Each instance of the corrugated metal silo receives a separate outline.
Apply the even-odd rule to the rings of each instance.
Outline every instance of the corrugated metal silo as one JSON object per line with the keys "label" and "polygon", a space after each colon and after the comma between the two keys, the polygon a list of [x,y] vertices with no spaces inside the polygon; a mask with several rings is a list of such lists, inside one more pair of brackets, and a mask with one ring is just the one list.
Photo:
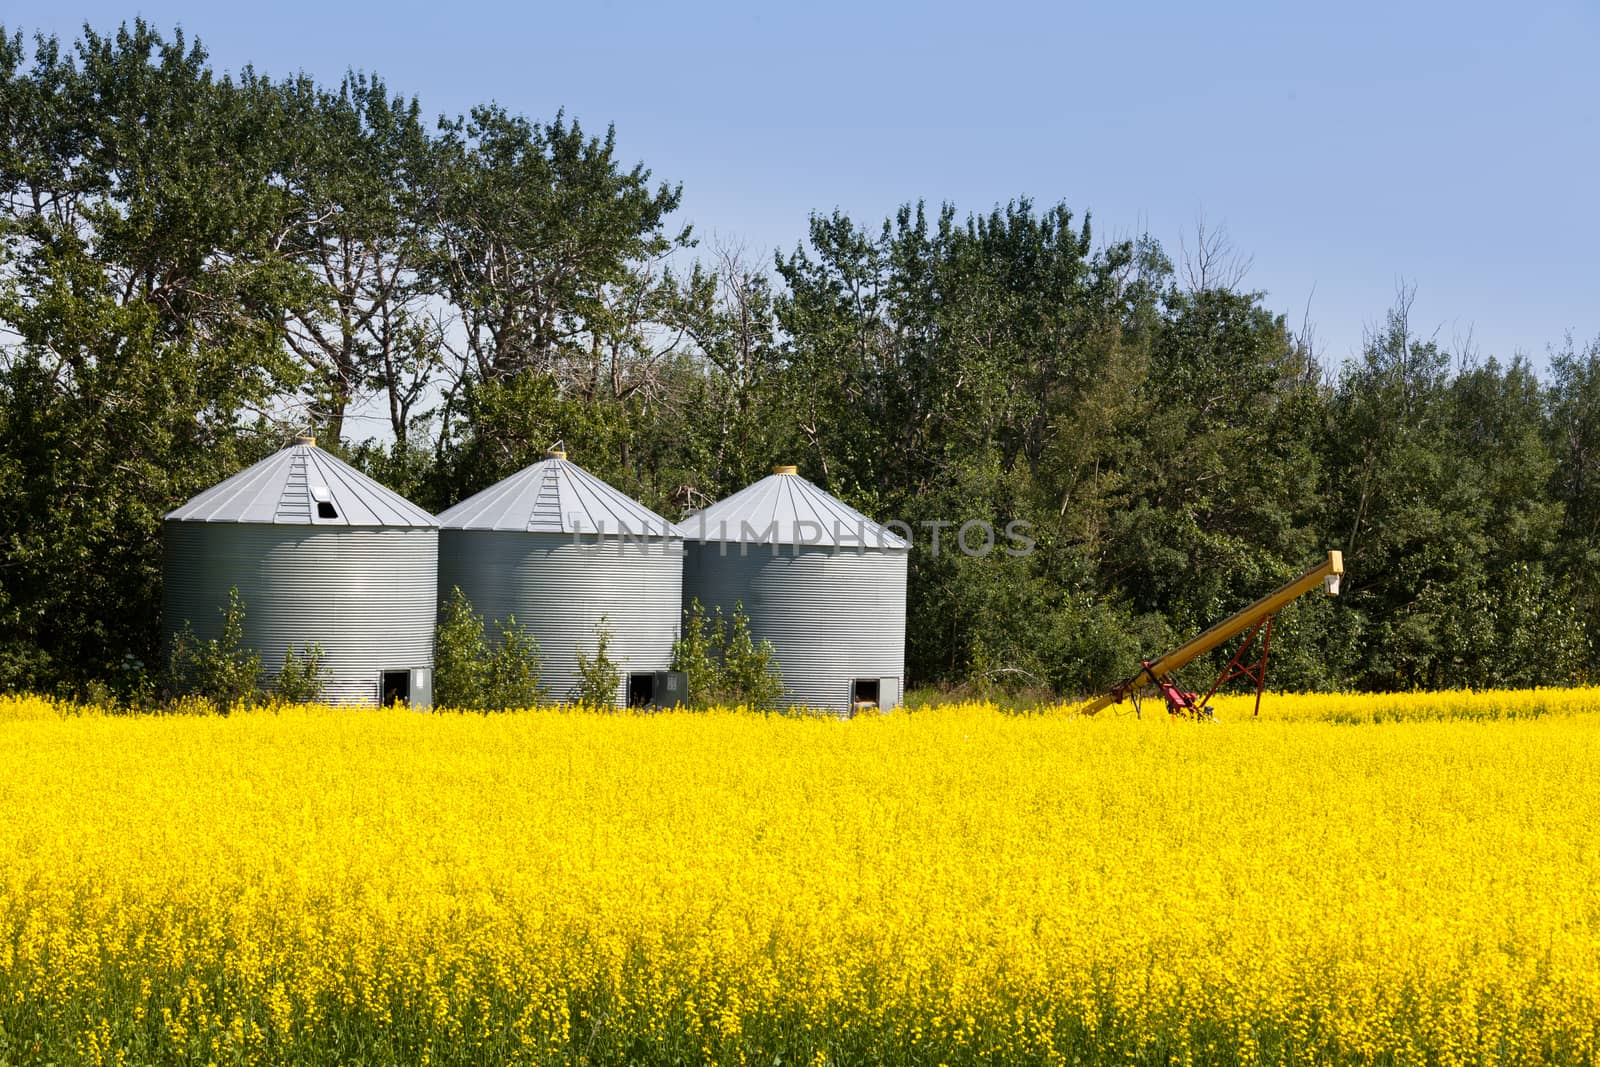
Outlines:
{"label": "corrugated metal silo", "polygon": [[708,612],[719,607],[726,618],[742,602],[754,638],[771,641],[790,703],[847,714],[857,703],[871,701],[889,709],[903,699],[908,542],[799,476],[793,466],[786,467],[679,523],[685,539],[684,604],[697,600]]}
{"label": "corrugated metal silo", "polygon": [[459,586],[492,635],[510,615],[536,639],[542,660],[541,681],[556,701],[574,699],[579,683],[577,651],[594,654],[602,618],[611,635],[609,655],[621,668],[622,680],[615,698],[619,704],[655,703],[655,673],[669,669],[681,618],[683,540],[674,525],[570,461],[564,451],[551,450],[547,457],[440,514],[440,604]]}
{"label": "corrugated metal silo", "polygon": [[438,537],[433,516],[315,446],[313,437],[299,441],[210,489],[165,516],[163,626],[168,642],[188,623],[202,640],[218,636],[230,589],[237,588],[244,603],[245,644],[260,653],[267,682],[275,676],[291,643],[298,651],[315,642],[324,650],[324,698],[334,703],[367,704],[398,698],[420,707],[431,704]]}

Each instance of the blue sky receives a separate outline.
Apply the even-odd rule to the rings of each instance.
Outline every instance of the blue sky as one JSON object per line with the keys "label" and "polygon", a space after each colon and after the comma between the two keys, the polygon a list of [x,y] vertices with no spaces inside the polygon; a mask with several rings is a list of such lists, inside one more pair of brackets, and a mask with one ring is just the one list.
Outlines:
{"label": "blue sky", "polygon": [[218,66],[284,75],[301,69],[331,83],[349,66],[378,72],[433,113],[455,113],[489,98],[536,118],[562,108],[595,130],[615,122],[623,155],[684,186],[684,219],[756,250],[794,247],[811,212],[838,208],[874,225],[902,202],[920,198],[980,211],[1018,195],[1090,211],[1102,237],[1149,231],[1176,255],[1179,236],[1202,215],[1254,261],[1246,281],[1297,324],[1308,302],[1326,360],[1336,363],[1358,351],[1364,326],[1381,318],[1401,280],[1417,285],[1413,324],[1454,346],[1470,334],[1481,356],[1527,353],[1538,361],[1571,330],[1581,342],[1600,335],[1600,4],[1342,3],[851,4],[489,3],[345,5],[286,0],[267,4],[63,2],[1,17],[8,28],[74,34],[85,20],[102,29],[135,14],[200,35]]}

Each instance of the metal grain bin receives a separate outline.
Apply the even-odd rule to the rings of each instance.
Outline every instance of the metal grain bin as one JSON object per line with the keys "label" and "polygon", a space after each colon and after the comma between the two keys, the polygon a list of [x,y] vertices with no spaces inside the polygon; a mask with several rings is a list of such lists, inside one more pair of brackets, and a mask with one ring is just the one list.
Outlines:
{"label": "metal grain bin", "polygon": [[201,640],[218,636],[231,588],[237,588],[243,601],[245,645],[259,653],[268,684],[281,668],[287,648],[321,644],[324,654],[324,699],[337,704],[368,704],[397,699],[422,707],[431,703],[438,539],[434,517],[317,447],[311,437],[295,444],[215,486],[164,517],[163,630],[168,643],[188,622]]}
{"label": "metal grain bin", "polygon": [[847,714],[859,704],[874,703],[890,709],[903,699],[908,542],[799,476],[793,466],[782,466],[773,474],[679,523],[685,539],[684,604],[698,600],[708,613],[719,607],[726,618],[742,603],[754,638],[771,641],[789,703]]}
{"label": "metal grain bin", "polygon": [[602,620],[612,636],[608,655],[620,666],[623,678],[614,699],[620,704],[640,705],[661,702],[656,674],[669,669],[681,618],[683,544],[681,535],[669,522],[552,450],[543,460],[465,500],[440,515],[439,604],[459,586],[494,637],[500,624],[511,616],[535,638],[542,660],[541,681],[556,701],[573,700],[579,684],[577,651],[594,655]]}

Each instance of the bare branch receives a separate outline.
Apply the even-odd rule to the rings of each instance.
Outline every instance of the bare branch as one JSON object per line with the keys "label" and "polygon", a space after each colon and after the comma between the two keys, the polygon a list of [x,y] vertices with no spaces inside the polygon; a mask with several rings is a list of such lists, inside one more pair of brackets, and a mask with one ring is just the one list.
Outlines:
{"label": "bare branch", "polygon": [[1237,291],[1253,264],[1253,259],[1238,252],[1227,233],[1226,226],[1209,227],[1203,213],[1196,220],[1192,238],[1180,233],[1180,270],[1189,291],[1198,292],[1209,290]]}

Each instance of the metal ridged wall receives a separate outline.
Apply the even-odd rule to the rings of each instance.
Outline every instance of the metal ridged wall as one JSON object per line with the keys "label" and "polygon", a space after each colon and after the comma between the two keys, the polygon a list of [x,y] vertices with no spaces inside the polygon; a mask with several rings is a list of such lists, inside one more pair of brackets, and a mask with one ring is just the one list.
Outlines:
{"label": "metal ridged wall", "polygon": [[537,641],[542,659],[541,681],[554,700],[572,700],[578,684],[577,653],[580,647],[592,657],[596,647],[596,627],[604,616],[612,637],[609,654],[624,675],[615,700],[625,704],[628,673],[668,670],[681,618],[683,543],[679,539],[584,538],[576,544],[572,535],[448,529],[440,531],[439,595],[441,602],[459,585],[494,637],[497,623],[512,615]]}
{"label": "metal ridged wall", "polygon": [[426,528],[365,528],[170,521],[165,523],[163,630],[168,642],[188,619],[201,639],[217,637],[230,588],[237,587],[244,603],[246,645],[259,652],[268,682],[276,673],[291,642],[297,650],[317,642],[324,650],[325,699],[336,704],[373,704],[378,701],[382,672],[433,667],[438,533]]}
{"label": "metal ridged wall", "polygon": [[821,710],[849,712],[852,680],[859,678],[894,679],[879,692],[879,704],[889,709],[903,698],[907,557],[905,550],[865,550],[783,546],[775,556],[772,546],[690,541],[686,549],[683,598],[686,606],[697,598],[708,613],[719,606],[728,618],[741,601],[754,638],[771,641],[789,702]]}

